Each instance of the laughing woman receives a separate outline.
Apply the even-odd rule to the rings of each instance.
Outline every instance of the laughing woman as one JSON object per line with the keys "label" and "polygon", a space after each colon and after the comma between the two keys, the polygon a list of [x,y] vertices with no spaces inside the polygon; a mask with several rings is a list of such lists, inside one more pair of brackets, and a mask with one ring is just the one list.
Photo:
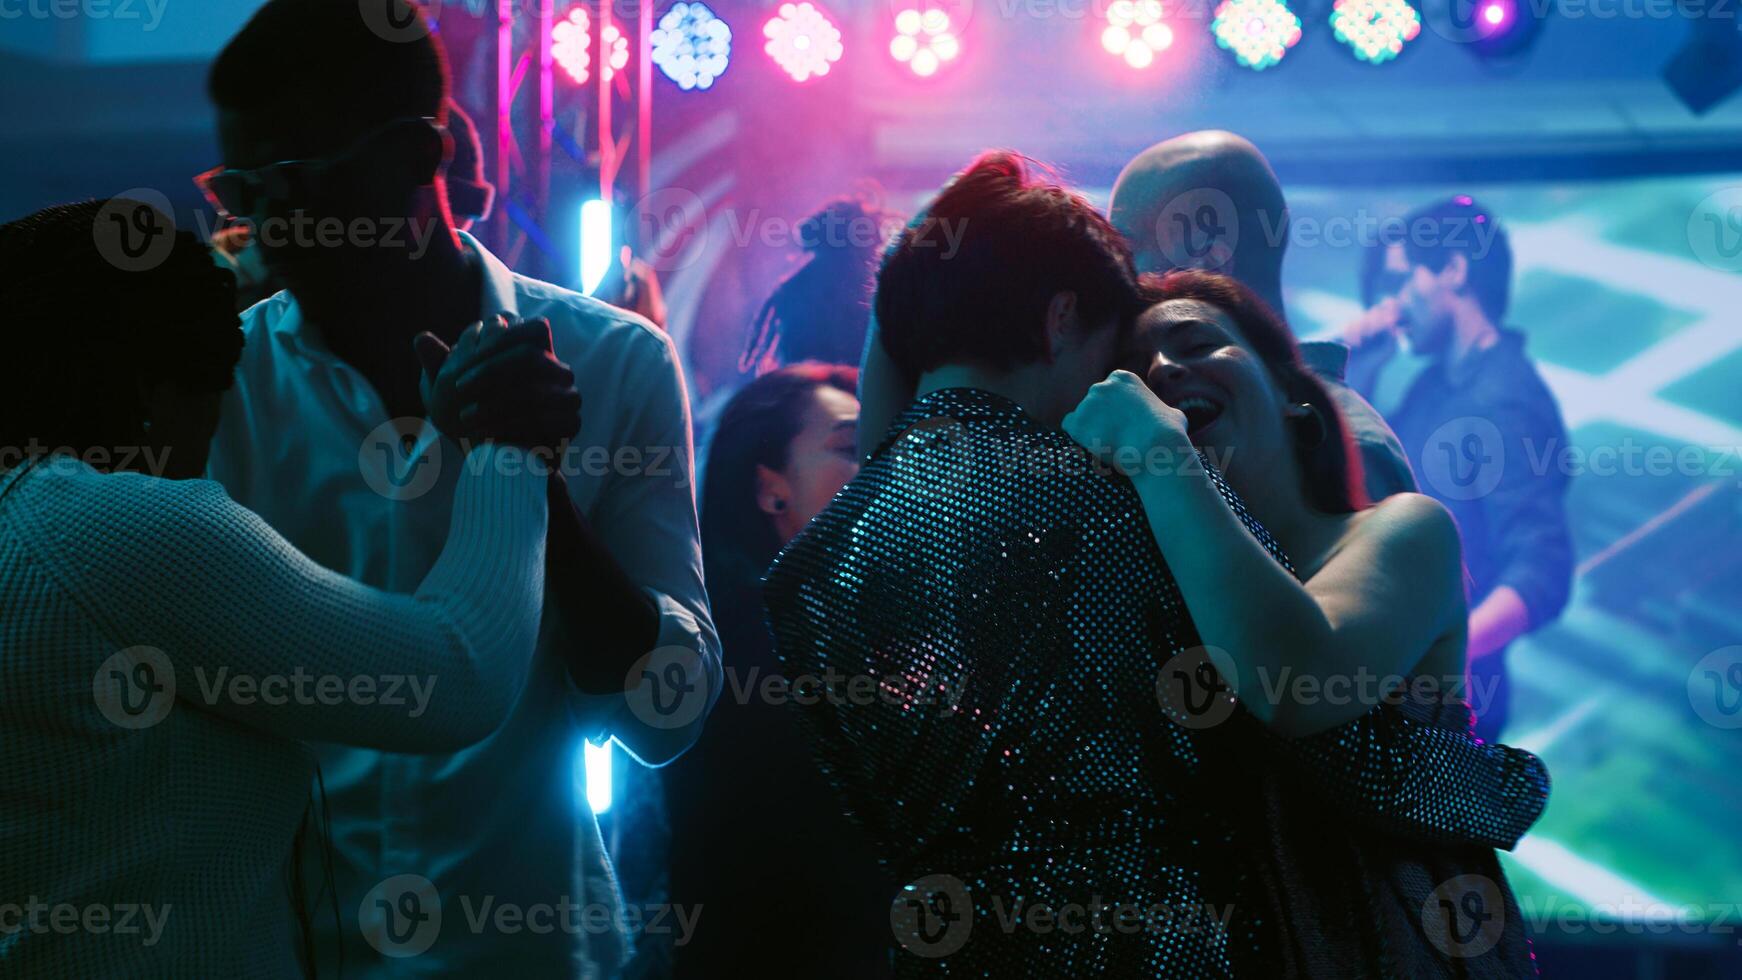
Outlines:
{"label": "laughing woman", "polygon": [[[1421,723],[1468,732],[1471,708],[1462,700],[1466,613],[1458,530],[1442,506],[1420,494],[1400,494],[1368,507],[1342,422],[1323,386],[1306,371],[1288,328],[1255,295],[1232,279],[1196,270],[1144,281],[1147,310],[1138,320],[1129,366],[1094,386],[1063,424],[1069,434],[1132,478],[1155,537],[1206,646],[1227,655],[1216,664],[1247,709],[1273,732],[1302,739],[1350,721],[1374,708],[1378,696],[1332,697],[1332,690],[1358,691],[1361,678],[1410,679],[1384,692]],[[1453,948],[1458,931],[1421,915],[1430,887],[1467,873],[1494,886],[1486,901],[1512,903],[1491,849],[1410,846],[1324,821],[1267,773],[1264,838],[1273,844],[1270,866],[1259,873],[1281,915],[1273,917],[1301,957],[1288,972],[1354,975],[1534,974],[1516,915],[1502,917],[1509,930],[1478,950]],[[1131,466],[1133,460],[1193,460],[1198,453],[1218,465],[1232,490],[1293,560],[1294,575],[1258,545],[1203,467]],[[1323,697],[1276,696],[1283,681],[1289,691],[1318,690]],[[1520,782],[1518,801],[1543,789]],[[1351,908],[1371,911],[1366,919],[1348,915]]]}

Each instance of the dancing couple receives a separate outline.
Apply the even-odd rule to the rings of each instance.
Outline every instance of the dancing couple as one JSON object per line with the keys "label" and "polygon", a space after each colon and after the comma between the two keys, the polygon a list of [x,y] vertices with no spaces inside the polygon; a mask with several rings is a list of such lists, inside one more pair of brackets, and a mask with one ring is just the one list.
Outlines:
{"label": "dancing couple", "polygon": [[[877,418],[871,394],[910,387],[913,396],[840,496],[776,559],[764,594],[779,657],[791,677],[871,676],[922,699],[822,697],[799,709],[821,764],[902,888],[892,907],[898,976],[1532,975],[1531,949],[1492,849],[1512,846],[1545,806],[1548,774],[1529,753],[1473,740],[1461,689],[1465,610],[1457,529],[1437,503],[1407,492],[1369,506],[1344,417],[1271,306],[1235,279],[1195,269],[1139,278],[1128,243],[1100,213],[1013,153],[988,153],[955,177],[888,248],[878,277],[865,418]],[[1364,697],[1319,696],[1366,674],[1394,680]],[[949,221],[962,237],[952,255],[925,246],[932,223]]]}

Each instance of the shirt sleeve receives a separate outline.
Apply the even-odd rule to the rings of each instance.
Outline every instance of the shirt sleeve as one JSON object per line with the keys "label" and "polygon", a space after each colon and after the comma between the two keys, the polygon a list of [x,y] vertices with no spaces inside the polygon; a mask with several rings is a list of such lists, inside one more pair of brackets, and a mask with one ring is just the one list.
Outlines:
{"label": "shirt sleeve", "polygon": [[517,450],[488,446],[472,450],[458,483],[447,544],[416,592],[408,596],[373,589],[316,564],[210,480],[170,481],[124,473],[58,481],[54,494],[36,494],[31,515],[49,570],[119,649],[155,647],[170,659],[178,703],[282,736],[404,752],[451,752],[488,736],[507,716],[526,678],[539,628],[546,522],[545,481],[522,466],[501,464],[501,453]]}
{"label": "shirt sleeve", "polygon": [[614,380],[636,394],[612,452],[635,454],[617,466],[589,517],[595,532],[632,581],[644,589],[655,603],[660,619],[656,644],[645,663],[664,695],[700,698],[669,714],[647,710],[647,698],[625,694],[593,695],[571,687],[572,710],[587,737],[598,742],[609,735],[645,764],[659,766],[674,759],[694,743],[722,687],[723,672],[720,648],[703,583],[702,558],[695,498],[691,419],[687,395],[671,340],[660,332],[645,330],[630,375]]}
{"label": "shirt sleeve", "polygon": [[1573,550],[1565,506],[1568,476],[1552,464],[1542,468],[1536,461],[1546,450],[1538,448],[1565,445],[1565,429],[1551,397],[1539,388],[1536,393],[1524,388],[1499,403],[1490,415],[1502,438],[1504,449],[1502,473],[1496,487],[1479,501],[1496,554],[1494,587],[1509,586],[1521,596],[1528,611],[1532,630],[1556,618],[1565,607],[1570,594],[1574,563]]}

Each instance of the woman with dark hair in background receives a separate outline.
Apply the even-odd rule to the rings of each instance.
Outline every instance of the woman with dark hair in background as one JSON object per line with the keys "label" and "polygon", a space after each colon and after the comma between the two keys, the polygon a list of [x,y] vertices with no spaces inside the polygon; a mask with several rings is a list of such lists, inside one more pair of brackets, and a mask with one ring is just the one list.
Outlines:
{"label": "woman with dark hair in background", "polygon": [[762,612],[762,576],[780,549],[858,472],[856,371],[850,367],[805,363],[778,369],[749,383],[725,406],[708,451],[700,514],[705,571],[726,662],[726,685],[698,744],[662,770],[672,831],[670,901],[681,908],[703,907],[690,942],[676,948],[676,977],[878,977],[888,975],[888,912],[894,886],[886,884],[858,829],[844,818],[792,720],[788,700],[805,695],[780,677]]}
{"label": "woman with dark hair in background", "polygon": [[[0,227],[0,309],[4,309],[9,376],[0,393],[0,729],[0,895],[32,901],[0,938],[0,974],[24,976],[313,975],[300,852],[309,845],[313,759],[302,739],[409,752],[452,751],[490,735],[519,697],[534,651],[545,581],[546,481],[512,445],[553,446],[579,426],[571,374],[533,341],[538,330],[473,324],[438,371],[426,371],[423,400],[445,436],[471,443],[454,501],[449,536],[433,567],[411,595],[375,590],[318,565],[201,474],[242,347],[232,276],[215,265],[208,248],[143,203],[116,200],[53,207]],[[513,440],[460,421],[479,392],[510,384],[530,398]],[[395,679],[425,691],[414,711],[407,696],[360,696],[351,681]],[[63,929],[66,908],[114,910],[115,929]],[[118,917],[144,906],[129,929]]]}
{"label": "woman with dark hair in background", "polygon": [[[1445,508],[1424,495],[1403,492],[1369,507],[1348,432],[1323,384],[1309,372],[1286,325],[1250,290],[1226,276],[1189,269],[1142,280],[1147,311],[1138,318],[1128,370],[1096,385],[1062,425],[1077,441],[1115,465],[1164,450],[1171,459],[1202,452],[1293,562],[1288,569],[1259,546],[1202,468],[1123,467],[1139,493],[1154,536],[1217,668],[1250,711],[1280,733],[1302,736],[1324,731],[1378,706],[1372,695],[1334,696],[1360,678],[1410,680],[1398,690],[1382,690],[1406,722],[1468,733],[1473,717],[1464,699],[1465,598],[1457,530]],[[1244,900],[1286,938],[1276,943],[1290,976],[1510,976],[1535,974],[1518,910],[1492,848],[1466,844],[1439,847],[1359,830],[1288,788],[1279,768],[1287,762],[1258,748],[1244,763],[1262,760],[1259,803],[1242,809],[1261,822],[1255,888]],[[1473,822],[1487,828],[1527,828],[1546,802],[1546,771],[1528,759]],[[1476,932],[1443,920],[1430,892],[1463,876],[1480,880]],[[1294,697],[1296,678],[1313,678],[1322,697]],[[1446,758],[1400,757],[1402,767],[1441,767]],[[1454,916],[1468,908],[1468,895],[1441,895]]]}

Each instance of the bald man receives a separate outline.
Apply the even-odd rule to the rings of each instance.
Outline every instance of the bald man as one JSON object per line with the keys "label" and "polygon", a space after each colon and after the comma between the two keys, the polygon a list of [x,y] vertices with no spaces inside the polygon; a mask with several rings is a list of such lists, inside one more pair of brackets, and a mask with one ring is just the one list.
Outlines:
{"label": "bald man", "polygon": [[[1267,160],[1251,142],[1226,131],[1196,131],[1158,143],[1132,159],[1115,181],[1110,208],[1111,222],[1130,240],[1139,272],[1164,273],[1184,266],[1229,274],[1252,290],[1287,321],[1281,286],[1282,265],[1288,241],[1288,210],[1280,185]],[[1300,345],[1307,364],[1328,386],[1360,451],[1368,496],[1372,501],[1417,488],[1407,457],[1395,434],[1368,402],[1343,383],[1349,349],[1337,343],[1310,342]]]}

